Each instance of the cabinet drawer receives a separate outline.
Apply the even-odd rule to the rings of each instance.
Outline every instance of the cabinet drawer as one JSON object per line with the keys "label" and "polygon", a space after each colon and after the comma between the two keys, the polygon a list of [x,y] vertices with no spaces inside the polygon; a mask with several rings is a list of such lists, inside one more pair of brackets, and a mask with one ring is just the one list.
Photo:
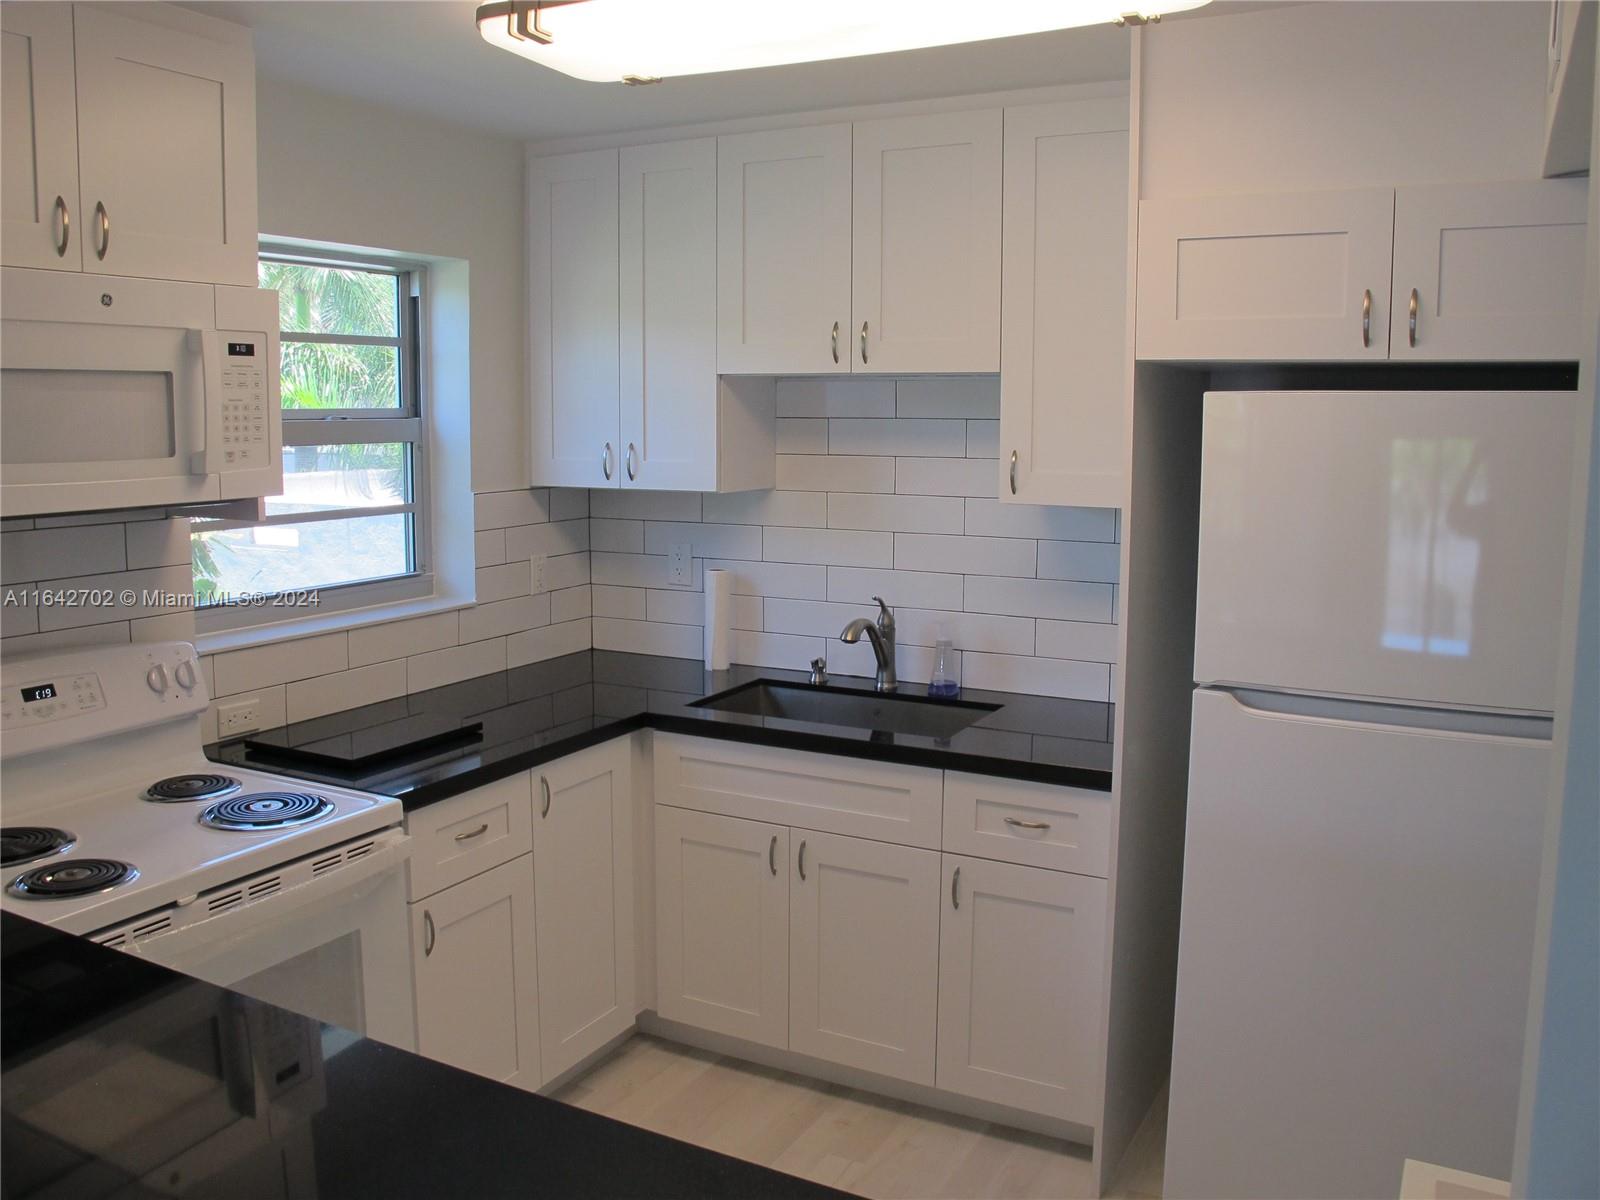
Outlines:
{"label": "cabinet drawer", "polygon": [[659,733],[655,739],[655,798],[658,803],[808,829],[936,849],[940,846],[941,772],[937,770]]}
{"label": "cabinet drawer", "polygon": [[1105,878],[1108,874],[1111,804],[1109,793],[951,772],[944,774],[943,843],[944,851]]}
{"label": "cabinet drawer", "polygon": [[413,839],[413,851],[408,867],[408,895],[413,902],[526,853],[532,848],[531,826],[532,810],[530,774],[524,772],[407,814],[406,826]]}

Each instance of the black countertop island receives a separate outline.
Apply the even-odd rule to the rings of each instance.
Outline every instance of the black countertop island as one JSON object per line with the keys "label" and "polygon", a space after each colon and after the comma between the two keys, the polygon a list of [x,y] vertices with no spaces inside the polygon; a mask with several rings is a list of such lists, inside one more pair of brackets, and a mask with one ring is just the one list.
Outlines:
{"label": "black countertop island", "polygon": [[365,1200],[626,1197],[729,1198],[839,1197],[846,1194],[466,1073],[5,913],[0,915],[3,1003],[0,1019],[0,1147],[5,1197],[138,1198],[176,1195],[234,1200]]}
{"label": "black countertop island", "polygon": [[[1101,790],[1111,789],[1113,709],[1108,703],[966,689],[958,699],[995,708],[948,739],[696,707],[704,698],[762,678],[805,685],[805,673],[739,665],[722,672],[707,672],[699,661],[594,650],[569,655],[208,746],[213,760],[400,797],[408,809],[431,803],[637,729],[645,728]],[[870,691],[871,681],[836,677],[826,688]],[[902,684],[899,694],[932,703],[925,686]]]}

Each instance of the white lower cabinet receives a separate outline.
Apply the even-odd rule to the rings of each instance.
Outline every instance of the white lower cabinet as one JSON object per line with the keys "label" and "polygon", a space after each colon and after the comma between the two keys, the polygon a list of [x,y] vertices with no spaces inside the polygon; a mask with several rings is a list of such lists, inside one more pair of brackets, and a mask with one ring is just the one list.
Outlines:
{"label": "white lower cabinet", "polygon": [[531,856],[524,855],[410,905],[418,1053],[494,1079],[533,1090],[541,1083],[539,1002],[534,935],[534,882]]}
{"label": "white lower cabinet", "polygon": [[790,830],[783,826],[664,806],[655,809],[657,964],[657,1011],[664,1018],[773,1047],[787,1046],[789,1033]]}
{"label": "white lower cabinet", "polygon": [[635,1017],[632,757],[630,739],[622,738],[554,761],[534,770],[533,855],[542,1065],[545,1080],[552,1079],[633,1026]]}
{"label": "white lower cabinet", "polygon": [[1096,1124],[1098,1103],[1096,1069],[1106,917],[1106,883],[1103,879],[954,855],[943,855],[943,913],[940,924],[937,1084],[942,1089],[1082,1124]]}
{"label": "white lower cabinet", "polygon": [[790,834],[795,851],[790,900],[790,1050],[915,1083],[933,1085],[939,949],[938,913],[939,855],[925,849],[797,830]]}

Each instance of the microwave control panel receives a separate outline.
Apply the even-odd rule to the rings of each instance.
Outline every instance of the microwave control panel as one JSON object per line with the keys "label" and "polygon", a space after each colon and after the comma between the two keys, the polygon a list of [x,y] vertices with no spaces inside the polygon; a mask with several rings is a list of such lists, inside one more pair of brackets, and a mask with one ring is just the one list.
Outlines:
{"label": "microwave control panel", "polygon": [[221,396],[223,469],[269,466],[271,458],[268,425],[267,343],[260,334],[222,333]]}

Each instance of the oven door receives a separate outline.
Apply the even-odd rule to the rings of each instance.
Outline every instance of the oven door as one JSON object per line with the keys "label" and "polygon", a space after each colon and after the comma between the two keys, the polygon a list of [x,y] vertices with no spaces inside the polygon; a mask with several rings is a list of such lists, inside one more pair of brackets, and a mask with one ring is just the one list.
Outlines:
{"label": "oven door", "polygon": [[[415,1047],[415,1023],[404,869],[410,848],[407,836],[396,829],[375,839],[377,846],[356,861],[202,919],[123,944],[119,947],[181,972],[255,998],[406,1049]],[[211,905],[237,891],[246,897],[268,886],[252,878],[201,894],[188,907]],[[95,935],[94,940],[116,945],[117,930]]]}

